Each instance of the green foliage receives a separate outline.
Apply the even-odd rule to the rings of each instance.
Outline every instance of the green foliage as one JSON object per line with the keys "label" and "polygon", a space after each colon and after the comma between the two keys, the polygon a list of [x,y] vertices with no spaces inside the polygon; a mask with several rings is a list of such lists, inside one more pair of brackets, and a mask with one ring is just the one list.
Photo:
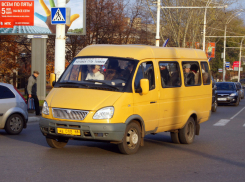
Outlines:
{"label": "green foliage", "polygon": [[77,33],[83,33],[83,28],[79,28],[81,29],[69,29],[68,32]]}

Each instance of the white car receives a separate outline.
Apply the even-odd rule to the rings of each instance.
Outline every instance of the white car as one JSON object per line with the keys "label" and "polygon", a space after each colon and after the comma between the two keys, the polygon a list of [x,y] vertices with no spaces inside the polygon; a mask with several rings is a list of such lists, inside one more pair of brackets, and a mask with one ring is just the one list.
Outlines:
{"label": "white car", "polygon": [[5,129],[5,131],[9,134],[15,135],[19,134],[22,130],[22,129],[27,127],[28,118],[28,114],[26,101],[25,99],[12,84],[0,83],[0,129]]}

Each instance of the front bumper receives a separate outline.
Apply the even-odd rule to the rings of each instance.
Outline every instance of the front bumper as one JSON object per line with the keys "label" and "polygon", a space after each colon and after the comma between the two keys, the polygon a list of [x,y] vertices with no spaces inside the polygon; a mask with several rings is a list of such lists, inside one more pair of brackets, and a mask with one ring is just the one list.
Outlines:
{"label": "front bumper", "polygon": [[217,102],[221,104],[221,103],[225,104],[236,103],[238,98],[238,96],[234,96],[220,97],[218,95]]}
{"label": "front bumper", "polygon": [[[100,124],[102,123],[83,123],[64,121],[60,121],[43,118],[41,118],[39,124],[41,131],[42,132],[44,136],[55,138],[63,137],[81,140],[92,140],[113,141],[122,141],[125,132],[126,126],[126,124],[122,123],[114,124],[106,123]],[[57,128],[69,129],[73,129],[80,130],[81,135],[78,136],[72,135],[61,134],[57,133]]]}

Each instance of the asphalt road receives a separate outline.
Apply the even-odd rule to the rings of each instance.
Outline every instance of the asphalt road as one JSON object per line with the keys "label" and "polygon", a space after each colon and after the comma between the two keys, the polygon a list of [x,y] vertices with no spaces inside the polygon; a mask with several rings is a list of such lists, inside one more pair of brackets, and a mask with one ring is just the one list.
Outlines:
{"label": "asphalt road", "polygon": [[194,143],[190,145],[176,144],[172,143],[169,133],[162,133],[154,135],[149,135],[145,137],[145,146],[140,148],[137,154],[131,155],[124,155],[119,153],[116,145],[107,143],[80,141],[69,141],[65,148],[61,149],[53,149],[48,146],[44,137],[39,130],[38,121],[33,120],[28,124],[28,128],[24,130],[20,135],[16,136],[7,135],[4,130],[0,130],[0,182],[20,182],[24,181],[31,182],[57,181],[61,182],[74,181],[93,181],[105,181],[109,182],[120,181],[180,181],[184,182],[199,181],[213,181],[217,182],[234,181],[245,181],[245,99],[241,101],[239,106],[219,106],[216,113],[213,113],[209,121],[201,124],[201,128],[200,135],[195,137]]}

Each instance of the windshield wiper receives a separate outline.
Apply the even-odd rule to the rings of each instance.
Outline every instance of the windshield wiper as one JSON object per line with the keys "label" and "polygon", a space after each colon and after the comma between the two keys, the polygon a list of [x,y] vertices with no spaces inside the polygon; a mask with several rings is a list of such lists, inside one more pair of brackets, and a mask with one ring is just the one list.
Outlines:
{"label": "windshield wiper", "polygon": [[74,82],[70,82],[66,81],[68,82],[60,82],[60,84],[73,84],[80,85],[86,87],[90,87],[88,85],[81,83]]}
{"label": "windshield wiper", "polygon": [[115,86],[113,86],[103,82],[104,81],[92,80],[85,80],[83,81],[91,82],[95,83],[96,82],[100,83],[105,84],[105,85],[117,90],[120,90]]}

